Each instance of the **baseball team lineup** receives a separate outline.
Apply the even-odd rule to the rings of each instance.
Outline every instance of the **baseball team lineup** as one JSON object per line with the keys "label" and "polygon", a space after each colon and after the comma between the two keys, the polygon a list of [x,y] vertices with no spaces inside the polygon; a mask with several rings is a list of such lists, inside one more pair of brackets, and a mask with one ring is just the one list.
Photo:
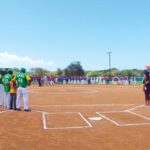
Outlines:
{"label": "baseball team lineup", "polygon": [[0,106],[12,110],[16,110],[21,111],[21,101],[23,98],[24,102],[24,110],[25,112],[32,111],[29,108],[28,98],[28,94],[27,85],[28,87],[31,83],[31,79],[30,76],[26,74],[26,70],[25,68],[21,68],[19,73],[15,74],[13,74],[13,70],[9,68],[9,69],[6,70],[6,73],[3,77],[1,73],[0,74]]}

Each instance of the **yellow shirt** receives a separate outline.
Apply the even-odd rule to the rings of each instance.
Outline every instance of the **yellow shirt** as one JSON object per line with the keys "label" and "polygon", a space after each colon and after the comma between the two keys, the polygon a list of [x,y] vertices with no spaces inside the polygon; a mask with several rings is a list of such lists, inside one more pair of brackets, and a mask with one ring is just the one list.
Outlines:
{"label": "yellow shirt", "polygon": [[10,81],[10,93],[17,93],[17,87],[15,82],[14,81]]}

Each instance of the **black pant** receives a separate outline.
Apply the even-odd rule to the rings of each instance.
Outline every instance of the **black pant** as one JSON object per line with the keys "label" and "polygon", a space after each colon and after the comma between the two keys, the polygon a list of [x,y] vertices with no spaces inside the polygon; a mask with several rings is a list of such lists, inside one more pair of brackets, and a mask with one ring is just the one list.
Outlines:
{"label": "black pant", "polygon": [[10,93],[10,98],[11,96],[10,101],[10,109],[16,109],[16,95],[18,94],[14,93]]}

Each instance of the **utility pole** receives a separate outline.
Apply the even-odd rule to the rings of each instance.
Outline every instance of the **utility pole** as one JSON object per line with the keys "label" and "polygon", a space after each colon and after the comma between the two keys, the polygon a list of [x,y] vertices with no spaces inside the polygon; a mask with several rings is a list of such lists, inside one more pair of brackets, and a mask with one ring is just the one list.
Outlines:
{"label": "utility pole", "polygon": [[112,52],[110,51],[107,52],[107,53],[109,56],[109,69],[111,75],[111,56]]}

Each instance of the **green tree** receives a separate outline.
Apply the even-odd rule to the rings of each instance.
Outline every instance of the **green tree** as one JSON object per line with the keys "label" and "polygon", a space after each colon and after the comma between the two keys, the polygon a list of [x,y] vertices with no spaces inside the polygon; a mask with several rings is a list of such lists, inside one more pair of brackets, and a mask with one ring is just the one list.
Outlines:
{"label": "green tree", "polygon": [[56,72],[56,75],[61,76],[65,75],[64,74],[64,70],[63,70],[59,68],[58,68]]}
{"label": "green tree", "polygon": [[76,62],[72,62],[69,66],[68,64],[67,69],[66,67],[64,71],[66,76],[83,76],[85,74],[83,69],[79,61],[74,61]]}
{"label": "green tree", "polygon": [[88,71],[85,73],[87,77],[98,77],[100,74],[100,72],[98,71]]}
{"label": "green tree", "polygon": [[35,68],[35,70],[33,74],[38,76],[42,76],[49,75],[49,71],[42,68]]}

